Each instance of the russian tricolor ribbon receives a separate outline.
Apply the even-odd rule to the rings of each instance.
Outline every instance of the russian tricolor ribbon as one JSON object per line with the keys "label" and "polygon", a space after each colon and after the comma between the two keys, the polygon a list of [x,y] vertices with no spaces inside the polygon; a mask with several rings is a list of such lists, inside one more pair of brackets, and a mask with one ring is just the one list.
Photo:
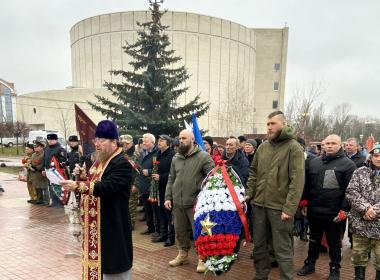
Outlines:
{"label": "russian tricolor ribbon", "polygon": [[224,163],[228,162],[224,160],[220,160],[219,162],[218,160],[217,166],[210,172],[209,176],[211,176],[217,172],[220,168],[223,177],[225,181],[227,187],[234,203],[238,212],[239,216],[244,228],[245,238],[247,242],[249,241],[250,237],[248,227],[248,223],[242,206],[239,200],[236,192],[232,182],[229,176],[226,168],[226,164]]}

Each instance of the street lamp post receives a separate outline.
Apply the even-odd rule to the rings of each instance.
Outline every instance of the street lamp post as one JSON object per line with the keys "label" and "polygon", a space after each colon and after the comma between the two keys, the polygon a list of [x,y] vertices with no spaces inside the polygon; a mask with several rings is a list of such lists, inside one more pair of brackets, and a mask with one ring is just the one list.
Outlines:
{"label": "street lamp post", "polygon": [[364,135],[362,134],[359,135],[360,141],[362,143]]}

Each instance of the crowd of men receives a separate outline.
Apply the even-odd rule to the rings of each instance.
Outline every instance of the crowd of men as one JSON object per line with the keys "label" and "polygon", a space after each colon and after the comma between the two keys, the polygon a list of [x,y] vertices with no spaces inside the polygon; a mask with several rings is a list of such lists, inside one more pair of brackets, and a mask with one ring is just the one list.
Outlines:
{"label": "crowd of men", "polygon": [[78,137],[74,135],[69,137],[70,152],[68,154],[64,147],[62,147],[58,140],[57,134],[53,133],[47,135],[46,141],[42,140],[37,140],[32,144],[26,144],[25,149],[25,155],[22,161],[24,172],[25,170],[28,191],[30,198],[27,202],[32,204],[43,205],[49,207],[63,207],[58,192],[53,189],[58,187],[50,184],[46,177],[46,170],[54,166],[61,176],[70,177],[74,169],[75,165],[80,163],[84,159],[82,150],[80,146]]}
{"label": "crowd of men", "polygon": [[[297,271],[297,275],[304,276],[313,273],[321,248],[322,239],[326,238],[330,262],[329,280],[340,279],[341,248],[348,215],[348,234],[352,249],[356,280],[365,279],[365,271],[372,246],[375,254],[376,279],[380,280],[380,197],[380,145],[376,144],[374,148],[368,152],[361,148],[355,138],[349,138],[343,143],[338,135],[333,134],[326,137],[318,147],[307,147],[303,138],[296,138],[294,129],[286,124],[284,115],[280,110],[268,115],[267,125],[268,131],[265,141],[231,136],[223,143],[215,143],[210,135],[203,138],[204,152],[195,141],[193,133],[184,129],[176,139],[164,134],[157,137],[149,133],[143,135],[136,143],[131,135],[105,134],[99,133],[95,141],[99,150],[104,138],[117,143],[132,168],[132,173],[128,197],[131,229],[135,226],[137,215],[137,205],[142,205],[146,229],[140,234],[152,236],[152,242],[162,242],[164,246],[177,245],[178,256],[168,263],[173,267],[186,264],[191,244],[192,229],[194,221],[193,209],[201,183],[210,170],[221,160],[234,169],[246,188],[247,216],[254,246],[253,257],[256,273],[255,280],[267,279],[272,267],[278,265],[281,279],[293,279],[293,239],[295,234],[309,241],[308,255],[302,268]],[[75,173],[76,164],[84,165],[77,136],[71,136],[69,140],[71,150],[69,154],[58,144],[56,134],[49,134],[47,146],[37,140],[33,146],[27,145],[24,166],[28,172],[28,189],[31,203],[52,206],[60,205],[58,197],[44,176],[44,169],[50,167],[53,157],[60,167],[67,167],[68,174]],[[71,181],[64,182],[70,189],[84,193],[89,190]],[[203,260],[199,259],[196,271],[203,273],[206,269]],[[157,200],[152,199],[152,186],[157,183],[158,187]]]}

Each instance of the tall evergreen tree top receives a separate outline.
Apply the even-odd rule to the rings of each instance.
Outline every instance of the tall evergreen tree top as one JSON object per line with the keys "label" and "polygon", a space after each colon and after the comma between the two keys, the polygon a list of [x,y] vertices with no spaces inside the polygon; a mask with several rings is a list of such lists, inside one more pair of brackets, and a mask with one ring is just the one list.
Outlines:
{"label": "tall evergreen tree top", "polygon": [[200,102],[199,94],[192,100],[180,106],[177,101],[180,96],[188,91],[189,87],[183,85],[189,77],[185,66],[175,67],[175,64],[181,61],[181,57],[174,55],[175,51],[170,48],[169,36],[164,31],[169,27],[161,25],[161,18],[165,12],[160,10],[160,1],[150,1],[151,21],[136,24],[141,28],[137,31],[138,39],[133,45],[127,42],[123,49],[126,54],[133,59],[128,63],[132,66],[132,71],[116,70],[109,71],[112,76],[122,76],[122,83],[105,82],[105,86],[115,98],[111,99],[97,95],[96,97],[101,105],[89,102],[92,107],[107,117],[116,121],[121,131],[136,135],[140,135],[147,132],[157,135],[164,133],[175,137],[184,127],[184,120],[191,122],[191,113],[195,112],[198,117],[206,113],[209,108],[208,102]]}

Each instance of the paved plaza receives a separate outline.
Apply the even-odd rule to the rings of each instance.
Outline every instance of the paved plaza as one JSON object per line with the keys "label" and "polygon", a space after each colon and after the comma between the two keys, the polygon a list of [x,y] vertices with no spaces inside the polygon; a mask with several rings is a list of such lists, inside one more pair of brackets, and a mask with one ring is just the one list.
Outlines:
{"label": "paved plaza", "polygon": [[[81,271],[79,253],[80,255],[80,243],[70,234],[67,220],[63,209],[49,208],[26,203],[27,197],[27,191],[25,183],[17,181],[17,176],[4,173],[0,171],[0,182],[5,188],[5,193],[0,194],[0,279],[40,279],[73,280],[80,279]],[[164,280],[169,279],[185,280],[196,279],[215,279],[212,274],[203,275],[195,272],[197,258],[193,249],[190,255],[190,264],[175,268],[168,267],[167,262],[175,257],[177,252],[175,247],[164,248],[162,243],[156,244],[150,242],[150,237],[138,234],[144,229],[144,225],[140,222],[133,234],[134,252],[133,279],[137,280],[150,279]],[[223,279],[253,279],[254,272],[252,261],[249,256],[253,248],[251,244],[241,249],[238,260],[233,266],[230,272],[216,278]],[[327,254],[322,254],[317,265],[317,272],[309,277],[297,277],[294,279],[326,279],[329,271]],[[341,279],[353,279],[353,269],[350,264],[350,250],[345,242],[344,246]],[[295,241],[295,268],[301,267],[307,251],[307,243]],[[278,269],[273,269],[269,279],[279,279]],[[367,279],[374,279],[374,271],[372,266],[367,273]]]}

